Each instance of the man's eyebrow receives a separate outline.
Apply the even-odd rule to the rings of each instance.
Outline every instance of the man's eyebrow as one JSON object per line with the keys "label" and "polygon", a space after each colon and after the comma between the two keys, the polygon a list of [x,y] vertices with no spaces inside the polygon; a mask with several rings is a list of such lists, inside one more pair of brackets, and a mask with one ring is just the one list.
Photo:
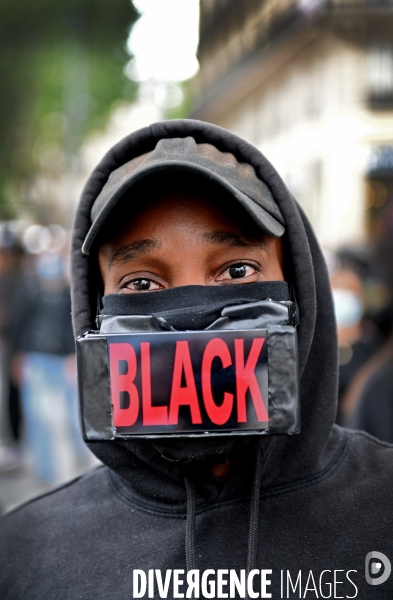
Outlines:
{"label": "man's eyebrow", "polygon": [[130,260],[131,260],[144,254],[151,250],[159,248],[162,244],[158,240],[152,239],[146,239],[138,240],[127,245],[123,246],[117,250],[110,259],[109,264],[109,269],[115,264],[123,264]]}
{"label": "man's eyebrow", "polygon": [[203,235],[203,240],[210,243],[227,246],[234,247],[252,247],[265,248],[266,244],[264,242],[263,235],[260,237],[251,237],[246,235],[242,235],[225,231],[217,231],[209,233]]}

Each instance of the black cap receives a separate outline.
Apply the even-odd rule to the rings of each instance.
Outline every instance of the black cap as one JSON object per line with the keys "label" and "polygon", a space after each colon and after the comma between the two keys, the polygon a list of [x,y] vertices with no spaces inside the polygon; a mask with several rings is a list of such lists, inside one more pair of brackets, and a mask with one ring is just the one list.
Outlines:
{"label": "black cap", "polygon": [[221,151],[211,144],[205,143],[197,144],[193,137],[161,139],[154,150],[131,160],[112,172],[93,205],[91,212],[92,223],[81,250],[88,255],[102,232],[109,216],[121,198],[135,185],[151,179],[159,173],[191,174],[205,180],[207,185],[214,183],[229,193],[247,212],[264,232],[274,237],[281,237],[285,230],[283,216],[269,189],[263,181],[258,178],[253,167],[247,163],[240,163],[233,154]]}

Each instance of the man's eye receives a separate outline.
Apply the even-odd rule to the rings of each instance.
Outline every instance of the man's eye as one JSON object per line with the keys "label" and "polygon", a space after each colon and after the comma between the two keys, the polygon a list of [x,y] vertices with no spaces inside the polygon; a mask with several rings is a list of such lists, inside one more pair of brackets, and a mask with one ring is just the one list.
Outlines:
{"label": "man's eye", "polygon": [[243,263],[236,263],[227,268],[222,274],[221,279],[226,280],[235,279],[239,279],[251,276],[256,272],[256,268],[250,265]]}
{"label": "man's eye", "polygon": [[137,291],[151,291],[160,289],[160,286],[155,282],[149,279],[139,278],[141,279],[135,279],[127,283],[126,287],[129,289]]}
{"label": "man's eye", "polygon": [[247,274],[247,266],[243,264],[239,264],[235,265],[232,265],[228,270],[228,272],[231,278],[235,279],[236,278],[242,278],[246,276]]}

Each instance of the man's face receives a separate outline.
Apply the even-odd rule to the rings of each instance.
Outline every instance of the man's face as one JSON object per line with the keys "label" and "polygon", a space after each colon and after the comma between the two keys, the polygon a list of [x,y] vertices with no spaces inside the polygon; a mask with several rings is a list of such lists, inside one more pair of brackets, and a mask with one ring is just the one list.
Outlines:
{"label": "man's face", "polygon": [[151,202],[132,217],[113,237],[99,248],[99,264],[104,286],[104,294],[151,292],[186,285],[223,285],[244,284],[262,281],[284,280],[282,248],[281,240],[264,234],[239,206],[224,209],[222,203],[187,194],[175,194],[164,196]]}

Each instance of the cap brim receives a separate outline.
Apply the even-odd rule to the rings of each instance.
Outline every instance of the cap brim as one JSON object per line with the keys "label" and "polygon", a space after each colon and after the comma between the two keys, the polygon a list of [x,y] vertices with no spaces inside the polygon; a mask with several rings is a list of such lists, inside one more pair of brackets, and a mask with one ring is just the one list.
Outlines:
{"label": "cap brim", "polygon": [[106,196],[104,188],[99,197],[99,204],[94,212],[94,205],[92,210],[93,216],[93,223],[89,230],[82,247],[82,252],[88,255],[96,244],[98,238],[107,219],[123,196],[137,184],[141,184],[145,180],[149,179],[156,173],[191,173],[206,179],[209,183],[214,182],[236,199],[239,203],[256,223],[262,231],[273,237],[281,237],[285,231],[285,227],[274,217],[259,204],[239,190],[223,178],[205,167],[184,161],[175,161],[171,160],[150,165],[144,168],[139,169],[133,174],[129,175],[109,190]]}

